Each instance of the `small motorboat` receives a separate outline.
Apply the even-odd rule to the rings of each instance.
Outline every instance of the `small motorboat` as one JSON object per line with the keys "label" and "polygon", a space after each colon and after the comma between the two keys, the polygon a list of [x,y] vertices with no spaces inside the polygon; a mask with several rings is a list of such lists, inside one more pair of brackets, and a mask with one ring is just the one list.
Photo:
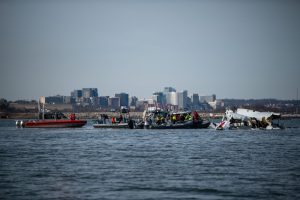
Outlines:
{"label": "small motorboat", "polygon": [[[45,98],[41,97],[38,103],[38,113],[39,119],[35,120],[18,120],[16,121],[16,125],[17,127],[30,128],[73,128],[80,127],[84,126],[87,122],[86,120],[82,120],[76,119],[76,117],[74,113],[70,114],[70,116],[68,119],[63,113],[59,112],[50,112],[52,111],[45,112]],[[40,105],[40,104],[42,104],[42,109]]]}
{"label": "small motorboat", "polygon": [[112,123],[108,124],[94,123],[93,126],[95,128],[118,128],[116,129],[125,128],[129,128],[129,124],[127,123],[120,123],[110,124]]}
{"label": "small motorboat", "polygon": [[130,118],[129,111],[127,108],[121,107],[121,112],[118,118],[113,116],[109,117],[109,116],[105,114],[101,114],[98,119],[93,121],[93,127],[96,128],[111,128],[122,129],[126,128],[131,129],[135,128],[135,122]]}
{"label": "small motorboat", "polygon": [[144,128],[153,129],[191,129],[204,128],[208,128],[210,124],[210,122],[206,120],[201,121],[203,122],[194,123],[193,121],[181,122],[176,123],[172,124],[172,123],[159,124],[159,125],[154,123],[154,124],[144,126]]}
{"label": "small motorboat", "polygon": [[154,107],[150,107],[145,110],[143,116],[143,121],[137,124],[135,128],[156,129],[192,129],[207,128],[210,126],[210,122],[207,120],[201,119],[199,115],[196,111],[192,112],[189,111],[175,112],[172,113],[164,111],[162,109]]}
{"label": "small motorboat", "polygon": [[[70,117],[70,119],[65,118],[67,117],[62,118],[58,117],[59,118],[33,120],[24,120],[26,121],[19,120],[15,123],[18,127],[29,128],[73,128],[80,127],[84,126],[87,122],[86,120],[79,120],[75,118],[75,114],[71,114]],[[57,112],[53,115],[57,116]]]}

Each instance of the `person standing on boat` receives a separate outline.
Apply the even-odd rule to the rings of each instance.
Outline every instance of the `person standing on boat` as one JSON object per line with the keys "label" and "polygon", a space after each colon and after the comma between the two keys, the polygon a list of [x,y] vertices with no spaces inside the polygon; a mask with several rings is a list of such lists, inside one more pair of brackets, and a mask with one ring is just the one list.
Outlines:
{"label": "person standing on boat", "polygon": [[171,120],[174,125],[176,121],[176,116],[175,115],[171,115]]}
{"label": "person standing on boat", "polygon": [[112,124],[115,124],[116,120],[115,122],[115,117],[112,117]]}
{"label": "person standing on boat", "polygon": [[118,122],[121,123],[123,120],[123,118],[122,114],[120,114]]}
{"label": "person standing on boat", "polygon": [[199,121],[200,116],[199,116],[198,112],[194,111],[193,113],[193,117],[194,121]]}
{"label": "person standing on boat", "polygon": [[193,114],[193,118],[192,116],[193,122],[194,127],[198,127],[200,119],[200,117],[197,111],[194,111]]}
{"label": "person standing on boat", "polygon": [[70,116],[70,120],[75,120],[76,118],[74,113],[71,113]]}

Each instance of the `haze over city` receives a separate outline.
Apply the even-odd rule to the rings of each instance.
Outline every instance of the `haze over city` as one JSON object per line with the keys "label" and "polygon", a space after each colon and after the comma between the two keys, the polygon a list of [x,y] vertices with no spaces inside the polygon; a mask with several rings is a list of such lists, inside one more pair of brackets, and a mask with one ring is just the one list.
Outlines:
{"label": "haze over city", "polygon": [[123,91],[141,98],[151,96],[153,92],[162,90],[166,86],[175,87],[178,91],[186,89],[189,93],[210,94],[217,94],[218,98],[263,98],[296,99],[297,88],[300,88],[300,11],[300,1],[294,1],[181,1],[164,0],[160,1],[67,1],[43,1],[31,0],[25,1],[0,1],[0,97],[10,99],[36,99],[40,96],[60,95],[70,95],[71,90],[87,87],[97,87],[100,95],[111,95]]}

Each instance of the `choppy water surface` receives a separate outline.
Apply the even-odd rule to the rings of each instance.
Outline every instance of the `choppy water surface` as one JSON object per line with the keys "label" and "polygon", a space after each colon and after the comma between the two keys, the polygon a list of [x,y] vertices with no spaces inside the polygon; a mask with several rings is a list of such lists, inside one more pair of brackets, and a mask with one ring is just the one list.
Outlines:
{"label": "choppy water surface", "polygon": [[[15,129],[13,121],[0,121],[0,199],[300,199],[300,128],[271,131],[235,131],[195,130],[107,130],[93,129],[90,124],[82,128],[74,129]],[[299,126],[299,121],[292,122],[294,126]]]}

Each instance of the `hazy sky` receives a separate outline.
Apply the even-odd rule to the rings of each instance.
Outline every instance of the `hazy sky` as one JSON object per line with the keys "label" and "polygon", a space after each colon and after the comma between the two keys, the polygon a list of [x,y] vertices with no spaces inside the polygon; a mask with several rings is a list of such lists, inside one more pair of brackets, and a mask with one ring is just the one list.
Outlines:
{"label": "hazy sky", "polygon": [[300,1],[252,0],[208,1],[170,0],[101,1],[33,0],[20,1],[10,0],[0,0],[0,97],[10,99],[36,99],[40,96],[57,95],[69,95],[72,90],[87,87],[97,87],[100,95],[113,95],[119,92],[126,92],[132,95],[148,98],[155,91],[160,91],[166,86],[171,86],[179,90],[187,89],[189,93],[210,94],[215,93],[218,98],[266,98],[295,99],[298,87],[300,91]]}

